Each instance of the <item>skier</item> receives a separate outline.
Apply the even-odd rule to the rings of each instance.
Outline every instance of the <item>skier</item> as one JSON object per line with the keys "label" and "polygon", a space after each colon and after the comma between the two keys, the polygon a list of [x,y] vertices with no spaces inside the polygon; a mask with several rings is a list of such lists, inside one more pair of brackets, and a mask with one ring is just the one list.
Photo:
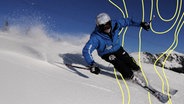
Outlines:
{"label": "skier", "polygon": [[130,18],[122,18],[118,20],[111,20],[110,16],[106,13],[101,13],[97,15],[96,20],[96,25],[95,29],[90,36],[90,38],[89,40],[84,47],[82,53],[83,51],[83,55],[86,61],[90,67],[89,68],[91,73],[98,74],[100,73],[100,70],[98,66],[93,59],[92,54],[92,52],[96,49],[98,53],[99,56],[106,61],[112,64],[122,75],[125,79],[131,79],[135,78],[133,72],[133,70],[137,71],[141,69],[140,68],[136,63],[134,59],[124,50],[121,44],[121,40],[119,35],[118,34],[122,28],[127,26],[131,26],[144,27],[142,28],[148,31],[150,28],[150,26],[148,22],[137,22]]}

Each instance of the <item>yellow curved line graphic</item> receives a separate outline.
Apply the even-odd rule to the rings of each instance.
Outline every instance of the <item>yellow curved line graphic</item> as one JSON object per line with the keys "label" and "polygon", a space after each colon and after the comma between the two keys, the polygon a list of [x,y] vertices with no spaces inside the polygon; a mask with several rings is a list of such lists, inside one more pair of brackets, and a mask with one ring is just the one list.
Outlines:
{"label": "yellow curved line graphic", "polygon": [[[176,39],[174,39],[174,41],[172,44],[155,62],[154,65],[156,70],[156,64],[172,48],[175,42]],[[159,75],[162,80],[161,75]],[[164,88],[161,89],[163,90],[164,93]],[[179,17],[179,13],[177,18]],[[180,8],[182,7],[180,6]],[[159,33],[162,34],[162,33]],[[158,71],[155,71],[158,72]],[[162,82],[164,82],[162,81]],[[180,10],[181,10],[181,9]],[[179,12],[180,13],[180,12]],[[164,85],[163,86],[164,86]]]}
{"label": "yellow curved line graphic", "polygon": [[[181,29],[183,27],[184,21],[182,21],[184,14],[184,12],[182,15],[179,21],[179,23],[178,20],[180,16],[182,5],[182,0],[177,0],[176,9],[174,15],[169,19],[164,19],[160,14],[158,3],[159,5],[158,0],[157,0],[155,6],[156,4],[156,10],[158,15],[161,20],[165,22],[169,22],[176,18],[173,24],[170,28],[166,30],[161,32],[153,30],[152,23],[150,23],[150,29],[151,29],[153,33],[158,34],[163,34],[167,33],[173,29],[176,24],[178,22],[174,35],[174,40],[172,44],[164,53],[160,56],[159,57],[154,63],[154,69],[156,73],[160,79],[162,83],[162,92],[165,93],[164,90],[164,85],[165,87],[164,80],[165,78],[167,90],[167,94],[169,95],[170,88],[169,86],[169,82],[166,75],[165,71],[164,66],[169,56],[173,50],[177,47],[178,43],[178,36]],[[139,35],[139,44],[138,57],[139,65],[141,69],[142,74],[145,80],[147,85],[149,84],[148,79],[147,79],[143,69],[142,68],[141,59],[141,55],[142,39],[141,41],[142,35],[142,28],[140,28]],[[167,57],[164,59],[162,68],[162,72],[164,76],[164,79],[158,71],[156,67],[156,65],[161,58],[168,53]],[[118,9],[119,9],[122,14],[124,17],[128,17],[128,10],[127,12],[126,4],[124,0],[122,0],[126,14],[125,14],[119,6],[110,0],[108,1],[113,5]],[[122,96],[122,104],[124,104],[124,92],[121,85],[120,81],[119,81],[117,76],[116,69],[114,69],[114,75],[115,73],[116,80],[120,89]],[[128,92],[128,104],[130,104],[130,99],[131,99],[129,87],[128,86],[125,79],[124,79],[122,75],[121,76],[121,77],[125,85]],[[150,20],[152,20],[153,13],[154,9],[154,4],[153,0],[151,0],[150,16]],[[121,34],[123,30],[124,30],[122,40],[122,46],[124,46],[124,39],[126,32],[128,28],[123,29],[123,27],[119,33],[119,35]],[[144,13],[144,0],[142,0],[142,21],[144,21],[145,14]],[[152,104],[150,93],[148,91],[148,96],[149,104]],[[172,102],[170,98],[168,104],[172,104]],[[175,47],[174,45],[175,43]]]}
{"label": "yellow curved line graphic", "polygon": [[[182,24],[181,22],[182,20],[184,15],[184,12],[180,20],[180,21],[179,21],[174,34],[174,38],[175,42],[174,40],[175,44],[176,45],[172,48],[174,49],[171,49],[168,53],[168,54],[165,59],[163,64],[162,69],[164,75],[165,81],[166,79],[167,89],[167,94],[169,95],[170,88],[169,85],[168,80],[165,73],[164,67],[167,60],[173,50],[177,47],[178,43],[178,36],[181,29],[184,23],[184,20]],[[170,98],[169,99],[169,104],[172,104],[172,102]],[[180,24],[181,23],[181,27],[180,25],[179,27]],[[174,44],[174,43],[173,42],[173,44]]]}
{"label": "yellow curved line graphic", "polygon": [[121,85],[120,80],[119,82],[117,75],[115,67],[114,69],[114,74],[116,78],[116,80],[120,89],[122,96],[122,104],[124,104],[124,92]]}
{"label": "yellow curved line graphic", "polygon": [[[114,74],[115,74],[118,85],[122,94],[122,98],[123,96],[122,100],[122,104],[124,104],[124,92],[120,83],[119,82],[116,72],[115,68],[114,70]],[[128,94],[128,104],[130,104],[130,100],[131,102],[130,97],[130,91],[125,79],[124,79],[122,75],[121,76],[121,77],[126,87]],[[126,7],[125,8],[126,12],[126,16],[125,15],[121,8],[115,4],[115,3],[110,0],[109,1],[110,3],[120,10],[123,16],[125,17],[127,16],[128,18],[128,13]],[[124,33],[123,34],[123,43],[122,43],[124,46],[124,38],[127,28],[126,26]],[[120,35],[122,33],[123,29],[123,27],[119,33]],[[124,5],[125,7],[126,6],[125,2],[123,1]]]}
{"label": "yellow curved line graphic", "polygon": [[159,0],[156,0],[156,7],[157,13],[160,15],[158,15],[160,19],[166,22],[172,21],[175,17],[177,13],[178,8],[179,0],[175,0],[177,1],[175,12],[173,16],[169,19],[165,19],[161,16],[159,10],[160,12],[159,7]]}
{"label": "yellow curved line graphic", "polygon": [[[141,36],[142,28],[140,28],[139,35],[139,45],[138,56],[138,60],[141,71],[143,76],[145,80],[147,85],[148,85],[148,80],[142,68],[141,59],[141,50],[142,44],[142,40]],[[144,21],[144,16],[145,18],[144,13],[145,15],[144,10],[145,10],[144,7],[144,0],[140,1],[142,2],[142,21]],[[151,99],[150,92],[148,92],[148,96],[149,104],[152,104]]]}
{"label": "yellow curved line graphic", "polygon": [[[180,2],[180,6],[179,10],[178,10],[178,6],[176,6],[176,11],[174,15],[175,15],[177,14],[178,11],[178,13],[178,15],[177,16],[175,21],[173,25],[168,29],[164,31],[160,32],[155,31],[152,27],[152,22],[150,25],[152,31],[156,34],[164,34],[168,32],[173,29],[177,22],[180,15],[182,4],[182,0],[180,0],[181,4]],[[163,21],[166,19],[163,19],[159,13],[159,12],[157,9],[158,16],[162,18],[160,19]],[[158,6],[158,2],[156,5],[156,8],[160,8]],[[172,16],[174,17],[176,16]],[[177,3],[178,3],[178,2],[177,1]],[[172,18],[172,20],[173,20],[173,19]]]}
{"label": "yellow curved line graphic", "polygon": [[[178,31],[177,33],[177,28],[179,31],[181,31],[180,30],[182,26],[182,24],[179,28],[179,29],[178,28],[179,25],[178,26],[177,25],[176,30],[174,34],[174,40],[172,44],[173,45],[169,45],[171,46],[160,56],[159,57],[155,62],[154,65],[154,69],[157,74],[161,80],[162,84],[162,92],[165,93],[164,90],[164,81],[162,77],[158,71],[156,67],[156,65],[161,58],[168,53],[168,54],[164,60],[162,66],[162,72],[164,76],[166,83],[167,89],[167,93],[169,96],[169,89],[170,91],[169,84],[165,71],[164,67],[167,59],[168,59],[169,56],[172,51],[177,47],[178,43],[178,33],[179,33]],[[173,18],[174,19],[175,16],[178,10],[178,16],[177,16],[175,21],[173,25],[167,30],[163,32],[157,32],[152,29],[152,31],[158,34],[163,34],[169,32],[175,25],[178,20],[178,19],[180,15],[182,4],[182,0],[181,0],[180,5],[179,11],[178,8],[178,1],[177,3],[176,10],[174,15],[172,19],[171,17],[170,22]],[[162,18],[161,17],[161,16],[158,11],[158,10],[157,8],[157,12],[160,18],[164,21],[166,20]],[[183,14],[179,22],[177,23],[180,24],[181,21],[183,17]],[[170,98],[169,99],[169,104],[172,104],[172,102]],[[158,9],[158,0],[156,6]],[[171,48],[174,46],[174,47],[172,50]],[[175,43],[175,47],[174,45]],[[169,50],[169,54],[168,52]]]}

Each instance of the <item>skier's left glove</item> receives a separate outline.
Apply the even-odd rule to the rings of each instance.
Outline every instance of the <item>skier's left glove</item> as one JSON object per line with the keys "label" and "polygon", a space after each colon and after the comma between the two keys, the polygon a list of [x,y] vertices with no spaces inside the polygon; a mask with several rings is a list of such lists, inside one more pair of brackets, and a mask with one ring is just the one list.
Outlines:
{"label": "skier's left glove", "polygon": [[92,63],[94,64],[90,65],[89,69],[91,73],[98,74],[100,73],[100,68],[95,64],[97,63]]}
{"label": "skier's left glove", "polygon": [[150,29],[150,24],[147,22],[141,22],[140,26],[147,31]]}

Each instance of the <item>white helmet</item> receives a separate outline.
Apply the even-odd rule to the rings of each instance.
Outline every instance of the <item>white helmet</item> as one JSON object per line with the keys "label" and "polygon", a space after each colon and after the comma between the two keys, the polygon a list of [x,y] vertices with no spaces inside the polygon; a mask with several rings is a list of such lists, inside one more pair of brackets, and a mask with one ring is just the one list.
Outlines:
{"label": "white helmet", "polygon": [[110,16],[106,13],[101,13],[97,15],[96,20],[96,25],[98,26],[106,23],[111,20]]}

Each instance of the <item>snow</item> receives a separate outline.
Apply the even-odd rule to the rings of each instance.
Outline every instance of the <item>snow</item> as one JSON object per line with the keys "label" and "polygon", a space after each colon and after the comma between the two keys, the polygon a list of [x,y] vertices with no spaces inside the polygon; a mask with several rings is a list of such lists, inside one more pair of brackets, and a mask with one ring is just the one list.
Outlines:
{"label": "snow", "polygon": [[[68,38],[62,35],[58,41],[48,37],[48,33],[40,26],[35,26],[24,32],[19,28],[11,27],[9,31],[5,32],[0,31],[0,93],[0,104],[128,104],[129,100],[130,99],[130,104],[149,104],[148,93],[143,89],[130,81],[126,81],[130,92],[130,98],[129,97],[125,84],[123,80],[119,80],[123,90],[124,101],[122,98],[122,94],[116,80],[114,76],[112,65],[110,65],[97,56],[95,51],[93,55],[96,62],[105,68],[100,75],[93,74],[86,70],[70,68],[58,63],[70,63],[81,66],[86,65],[82,56],[81,57],[81,52],[82,48],[89,37],[81,37],[71,36]],[[180,74],[167,70],[165,70],[169,83],[170,88],[174,88],[180,90],[177,94],[172,97],[172,104],[182,104],[184,101],[183,97],[184,91],[184,75]],[[152,86],[161,91],[162,83],[158,76],[154,70],[153,65],[149,64],[142,63],[143,69]],[[151,100],[152,104],[161,104],[156,98],[151,95]],[[157,70],[160,72],[162,77],[164,78],[161,67],[157,67]]]}
{"label": "snow", "polygon": [[174,58],[171,62],[167,61],[166,60],[165,66],[170,68],[174,68],[178,67],[181,68],[182,66],[183,65],[179,64],[178,60],[177,60],[179,56],[184,56],[184,54],[174,51],[171,53],[170,52],[170,56]]}
{"label": "snow", "polygon": [[[163,56],[160,60],[160,61],[164,67],[168,69],[173,68],[181,68],[183,67],[182,62],[184,60],[182,60],[184,56],[184,54],[174,51],[170,51],[164,55]],[[130,54],[132,56],[133,56],[137,61],[139,57],[139,53],[141,57],[140,58],[141,62],[146,63],[154,64],[154,59],[156,62],[156,58],[157,60],[161,55],[163,53],[159,54],[152,54],[147,52],[143,52],[137,53],[139,52],[135,52]],[[165,59],[165,58],[167,58],[166,62]],[[169,57],[168,55],[169,53]]]}

